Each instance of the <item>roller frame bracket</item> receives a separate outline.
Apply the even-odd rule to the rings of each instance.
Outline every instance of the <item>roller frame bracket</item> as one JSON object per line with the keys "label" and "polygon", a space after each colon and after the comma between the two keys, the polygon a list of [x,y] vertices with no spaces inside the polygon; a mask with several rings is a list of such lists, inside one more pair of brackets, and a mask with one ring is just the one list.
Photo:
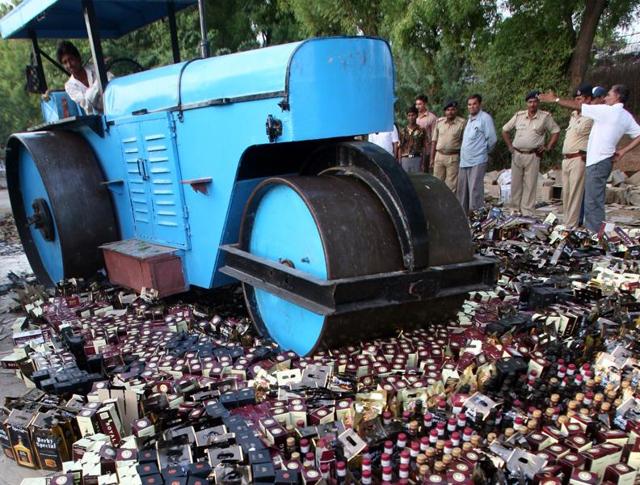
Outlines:
{"label": "roller frame bracket", "polygon": [[334,315],[398,304],[424,301],[467,293],[471,291],[486,290],[493,288],[497,278],[497,267],[494,259],[476,255],[471,261],[460,263],[431,267],[414,271],[400,271],[355,277],[326,280],[319,279],[281,263],[263,258],[241,250],[237,244],[220,246],[224,256],[224,264],[219,271],[255,288],[266,291],[320,315]]}
{"label": "roller frame bracket", "polygon": [[85,126],[91,129],[95,133],[102,138],[104,139],[105,131],[101,115],[86,115],[84,116],[75,116],[64,118],[54,122],[42,124],[32,127],[27,130],[29,132],[62,130],[74,130]]}
{"label": "roller frame bracket", "polygon": [[428,266],[429,256],[429,231],[415,190],[408,175],[391,155],[383,149],[369,142],[349,141],[336,143],[321,147],[309,157],[301,171],[301,175],[337,174],[341,173],[356,177],[366,184],[378,197],[385,208],[395,228],[400,245],[405,269],[411,271]]}
{"label": "roller frame bracket", "polygon": [[212,184],[213,180],[212,177],[203,177],[201,178],[189,179],[181,180],[180,183],[184,185],[190,185],[193,190],[197,193],[201,193],[207,196],[208,192],[208,185]]}

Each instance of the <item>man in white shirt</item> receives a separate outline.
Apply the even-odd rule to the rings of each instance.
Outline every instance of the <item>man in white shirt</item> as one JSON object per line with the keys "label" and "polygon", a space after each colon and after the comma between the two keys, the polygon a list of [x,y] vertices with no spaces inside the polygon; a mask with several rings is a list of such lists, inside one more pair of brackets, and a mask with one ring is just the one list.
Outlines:
{"label": "man in white shirt", "polygon": [[[582,115],[594,120],[593,126],[590,133],[587,148],[585,192],[584,200],[585,216],[585,226],[592,231],[597,232],[605,218],[605,202],[606,182],[611,172],[613,162],[619,160],[628,152],[640,144],[640,127],[631,114],[624,109],[624,103],[628,100],[629,90],[625,85],[617,84],[610,89],[605,98],[605,104],[596,105],[584,104],[577,101],[557,98],[554,93],[550,92],[540,96],[540,100],[544,102],[554,102],[566,108],[581,110]],[[616,150],[617,144],[625,133],[633,138],[632,142],[620,150]]]}
{"label": "man in white shirt", "polygon": [[379,132],[373,133],[368,135],[368,141],[379,146],[384,149],[396,158],[399,144],[399,138],[397,129],[394,123],[392,131],[384,132]]}
{"label": "man in white shirt", "polygon": [[[73,43],[66,41],[62,41],[58,44],[57,51],[57,58],[59,63],[70,73],[70,77],[65,84],[65,90],[69,97],[81,107],[87,115],[101,113],[103,110],[102,97],[100,92],[98,78],[96,73],[92,67],[83,67],[80,53]],[[107,73],[108,81],[114,77],[111,73]]]}

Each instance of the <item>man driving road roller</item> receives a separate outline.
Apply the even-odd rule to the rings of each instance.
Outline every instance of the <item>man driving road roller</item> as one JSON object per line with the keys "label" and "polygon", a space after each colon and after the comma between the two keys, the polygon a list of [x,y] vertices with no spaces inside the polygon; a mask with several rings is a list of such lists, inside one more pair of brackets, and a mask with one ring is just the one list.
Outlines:
{"label": "man driving road roller", "polygon": [[[65,84],[65,90],[69,97],[81,107],[87,115],[91,114],[102,113],[103,109],[102,97],[100,92],[98,78],[92,64],[87,67],[83,66],[81,57],[79,51],[72,42],[64,40],[59,43],[57,49],[57,61],[69,72],[70,77]],[[109,72],[107,74],[108,81],[113,79],[114,75]]]}

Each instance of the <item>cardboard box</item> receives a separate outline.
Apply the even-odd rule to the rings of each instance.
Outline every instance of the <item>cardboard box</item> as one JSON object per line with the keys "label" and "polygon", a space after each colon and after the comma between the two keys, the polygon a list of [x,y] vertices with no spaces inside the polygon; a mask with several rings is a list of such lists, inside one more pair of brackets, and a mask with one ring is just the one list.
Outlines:
{"label": "cardboard box", "polygon": [[[97,408],[94,406],[90,407],[88,406],[83,408],[77,416],[76,419],[80,433],[82,437],[93,435],[100,431],[99,424],[97,418]],[[88,403],[91,404],[96,404],[94,403]]]}
{"label": "cardboard box", "polygon": [[2,449],[4,455],[11,460],[15,460],[15,456],[12,448],[10,442],[8,435],[5,428],[4,424],[8,416],[4,409],[0,409],[0,446]]}
{"label": "cardboard box", "polygon": [[37,459],[33,448],[31,436],[29,432],[29,427],[34,417],[32,413],[15,409],[11,411],[5,423],[5,429],[8,436],[17,463],[22,466],[30,468],[38,468]]}
{"label": "cardboard box", "polygon": [[40,467],[45,470],[58,471],[62,470],[62,462],[70,460],[70,454],[63,430],[53,413],[38,413],[34,418],[30,426],[33,447]]}
{"label": "cardboard box", "polygon": [[617,485],[633,485],[636,480],[637,470],[629,466],[622,463],[618,463],[607,466],[604,475],[604,480]]}
{"label": "cardboard box", "polygon": [[115,400],[111,402],[106,402],[105,405],[100,408],[97,413],[97,418],[102,432],[110,437],[111,442],[114,446],[119,445],[124,435],[122,424],[119,417]]}
{"label": "cardboard box", "polygon": [[611,443],[604,443],[584,452],[583,455],[586,459],[585,468],[595,474],[600,478],[602,478],[607,467],[610,465],[619,463],[622,455],[622,447]]}

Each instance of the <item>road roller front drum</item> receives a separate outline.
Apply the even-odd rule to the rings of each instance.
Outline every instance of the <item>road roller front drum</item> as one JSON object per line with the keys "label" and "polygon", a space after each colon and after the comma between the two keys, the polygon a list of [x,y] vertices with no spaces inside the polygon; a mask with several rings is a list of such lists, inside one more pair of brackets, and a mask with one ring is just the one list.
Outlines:
{"label": "road roller front drum", "polygon": [[[284,349],[306,356],[320,348],[334,348],[360,340],[388,335],[401,328],[411,328],[448,317],[457,311],[468,291],[489,286],[495,279],[493,261],[474,256],[468,222],[455,197],[442,182],[429,175],[407,176],[393,159],[365,144],[347,144],[347,157],[317,168],[318,174],[270,178],[258,185],[246,203],[238,245],[224,246],[226,265],[221,271],[242,281],[249,312],[260,332],[271,337]],[[362,167],[370,163],[385,175],[371,177],[375,170]],[[404,205],[393,192],[402,185]],[[427,240],[421,240],[421,227],[426,230]],[[398,232],[404,226],[410,234]],[[409,220],[417,214],[422,220]]]}

